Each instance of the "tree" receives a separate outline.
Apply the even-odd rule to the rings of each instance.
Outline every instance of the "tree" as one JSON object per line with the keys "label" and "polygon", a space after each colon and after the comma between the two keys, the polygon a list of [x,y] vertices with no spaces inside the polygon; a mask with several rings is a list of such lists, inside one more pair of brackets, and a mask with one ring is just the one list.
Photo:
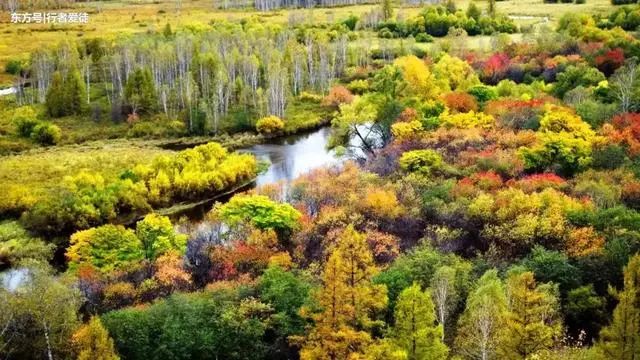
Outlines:
{"label": "tree", "polygon": [[465,310],[459,322],[458,335],[455,342],[457,351],[465,358],[486,360],[497,359],[497,350],[500,331],[505,323],[507,311],[507,300],[503,283],[498,277],[496,270],[488,270],[478,281],[475,288],[468,297]]}
{"label": "tree", "polygon": [[80,73],[76,68],[70,70],[64,85],[64,103],[66,111],[65,112],[66,115],[77,114],[81,114],[86,107],[85,92],[86,92],[84,82]]}
{"label": "tree", "polygon": [[[353,102],[340,105],[339,115],[332,120],[332,132],[329,145],[334,148],[340,146],[351,147],[355,147],[369,155],[374,155],[376,149],[380,147],[379,136],[381,128],[376,122],[377,110],[373,103],[366,97],[355,96]],[[352,142],[353,138],[357,140]]]}
{"label": "tree", "polygon": [[420,286],[416,283],[402,291],[398,298],[395,310],[395,324],[392,331],[394,340],[400,348],[406,351],[410,360],[427,360],[446,359],[448,352],[446,345],[441,340],[444,335],[443,325],[435,325],[434,305],[428,291],[421,291]]}
{"label": "tree", "polygon": [[115,351],[114,344],[107,331],[103,326],[100,318],[94,316],[90,319],[89,323],[83,326],[73,334],[73,342],[78,351],[78,360],[118,360],[120,359]]}
{"label": "tree", "polygon": [[136,224],[136,235],[140,241],[144,254],[145,259],[152,261],[161,255],[171,250],[177,251],[181,253],[185,251],[187,236],[183,234],[178,234],[177,235],[169,218],[152,213],[147,216]]}
{"label": "tree", "polygon": [[631,59],[623,66],[618,69],[613,75],[611,79],[611,88],[613,93],[619,102],[620,104],[621,112],[625,113],[633,109],[636,105],[635,100],[638,96],[640,74],[638,71],[638,65],[635,59]]}
{"label": "tree", "polygon": [[66,115],[66,108],[64,92],[65,92],[64,83],[62,75],[59,71],[55,71],[52,76],[51,84],[48,89],[46,95],[46,100],[45,104],[48,115],[52,117],[60,117]]}
{"label": "tree", "polygon": [[250,223],[261,230],[266,230],[271,229],[277,232],[280,240],[286,240],[293,230],[297,229],[299,225],[297,221],[301,218],[301,213],[290,205],[277,203],[263,195],[236,195],[226,203],[215,208],[215,212],[221,216],[219,217],[230,225],[235,225],[243,223]]}
{"label": "tree", "polygon": [[634,360],[640,358],[640,255],[636,255],[630,259],[624,270],[624,287],[622,291],[616,294],[618,303],[613,313],[613,318],[611,324],[603,329],[600,334],[600,340],[598,343],[598,348],[607,358],[625,360]]}
{"label": "tree", "polygon": [[77,313],[81,304],[80,293],[69,283],[68,279],[55,276],[52,270],[48,265],[35,262],[28,262],[23,269],[23,278],[11,292],[0,291],[0,297],[7,297],[5,304],[9,308],[3,308],[2,313],[11,314],[11,326],[4,328],[0,328],[0,345],[4,345],[3,353],[18,359],[40,359],[69,358],[72,348],[70,344],[71,336],[79,324]]}
{"label": "tree", "polygon": [[387,21],[393,18],[393,5],[391,0],[381,0],[381,9],[384,22],[385,21]]}
{"label": "tree", "polygon": [[[455,269],[448,266],[442,266],[435,271],[431,283],[431,291],[432,297],[436,306],[437,321],[444,329],[447,325],[451,313],[456,304],[458,295],[455,286]],[[444,330],[442,336],[442,340],[444,340]]]}
{"label": "tree", "polygon": [[125,98],[128,104],[131,106],[132,114],[145,113],[152,112],[157,104],[156,93],[151,73],[148,69],[137,68],[130,76],[127,80],[124,91]]}
{"label": "tree", "polygon": [[489,0],[488,3],[487,12],[490,17],[495,17],[496,13],[496,0]]}
{"label": "tree", "polygon": [[140,240],[132,230],[111,224],[76,232],[70,237],[70,245],[66,253],[69,263],[70,269],[76,269],[80,264],[87,263],[105,272],[124,267],[143,259],[145,255],[144,249]]}
{"label": "tree", "polygon": [[377,270],[373,262],[373,257],[366,242],[366,237],[355,230],[351,224],[342,233],[325,266],[322,277],[323,284],[317,296],[317,301],[322,311],[314,315],[315,326],[305,340],[300,354],[302,359],[344,359],[353,354],[362,354],[371,342],[371,335],[366,331],[378,323],[372,319],[373,312],[384,308],[387,304],[386,289],[383,285],[374,285],[371,281]]}
{"label": "tree", "polygon": [[544,350],[550,349],[554,342],[554,339],[560,335],[562,330],[561,322],[558,318],[558,301],[555,288],[550,284],[537,285],[532,272],[523,272],[521,273],[513,273],[507,278],[508,310],[506,320],[502,329],[498,349],[498,353],[502,359],[525,359]]}

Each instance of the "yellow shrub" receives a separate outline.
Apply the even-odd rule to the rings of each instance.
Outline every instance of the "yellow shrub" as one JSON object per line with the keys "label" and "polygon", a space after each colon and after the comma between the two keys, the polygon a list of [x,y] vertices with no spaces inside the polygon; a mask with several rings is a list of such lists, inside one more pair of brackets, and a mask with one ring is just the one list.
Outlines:
{"label": "yellow shrub", "polygon": [[256,130],[260,133],[266,135],[271,135],[279,132],[284,129],[284,123],[281,119],[276,116],[269,116],[261,118],[257,121],[256,126]]}

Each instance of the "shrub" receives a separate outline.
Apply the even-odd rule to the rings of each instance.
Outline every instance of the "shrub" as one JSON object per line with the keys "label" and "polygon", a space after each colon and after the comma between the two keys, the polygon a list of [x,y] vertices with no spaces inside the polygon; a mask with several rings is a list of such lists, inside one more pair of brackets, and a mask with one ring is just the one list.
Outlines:
{"label": "shrub", "polygon": [[455,113],[465,113],[478,110],[478,105],[476,99],[472,96],[466,93],[458,92],[452,92],[443,96],[443,100],[449,110],[451,110]]}
{"label": "shrub", "polygon": [[433,38],[431,35],[424,33],[420,33],[415,36],[415,41],[419,43],[429,43],[433,42]]}
{"label": "shrub", "polygon": [[318,103],[322,101],[322,96],[320,95],[304,91],[299,95],[299,99],[304,102],[309,102]]}
{"label": "shrub", "polygon": [[20,60],[12,59],[10,60],[9,60],[5,66],[5,72],[12,75],[19,75],[22,70],[22,63]]}
{"label": "shrub", "polygon": [[61,137],[61,131],[59,127],[55,125],[48,123],[38,123],[33,129],[30,136],[35,141],[42,145],[55,145],[60,141]]}
{"label": "shrub", "polygon": [[13,113],[12,121],[16,127],[16,131],[19,136],[24,137],[30,137],[33,130],[39,122],[36,118],[36,114],[32,107],[28,106],[23,107],[19,108]]}
{"label": "shrub", "polygon": [[370,87],[368,81],[361,79],[357,79],[352,81],[347,85],[347,89],[356,94],[362,94],[368,91]]}
{"label": "shrub", "polygon": [[354,97],[352,93],[345,87],[340,85],[336,85],[331,88],[328,95],[323,99],[322,103],[324,106],[328,106],[336,109],[342,104],[347,103],[351,103]]}
{"label": "shrub", "polygon": [[278,116],[271,116],[263,117],[257,121],[256,126],[256,130],[260,133],[266,135],[270,135],[278,133],[284,129],[284,121],[277,117]]}
{"label": "shrub", "polygon": [[470,111],[466,113],[453,114],[449,114],[445,113],[440,116],[440,121],[441,125],[447,128],[457,128],[464,129],[478,127],[484,128],[488,128],[492,127],[495,123],[495,119],[490,115],[485,114],[481,112]]}
{"label": "shrub", "polygon": [[427,149],[422,150],[414,150],[403,153],[399,160],[400,167],[405,171],[422,173],[423,174],[429,174],[433,171],[442,168],[442,158],[440,154],[433,150]]}
{"label": "shrub", "polygon": [[497,91],[493,87],[489,87],[484,85],[476,85],[469,89],[467,93],[473,96],[480,104],[484,104],[488,101],[496,99],[498,96]]}

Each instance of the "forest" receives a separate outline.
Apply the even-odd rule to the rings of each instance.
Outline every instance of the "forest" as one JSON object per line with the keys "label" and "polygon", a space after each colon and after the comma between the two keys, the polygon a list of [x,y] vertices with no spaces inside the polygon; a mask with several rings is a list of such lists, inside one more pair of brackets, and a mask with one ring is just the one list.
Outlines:
{"label": "forest", "polygon": [[[0,6],[0,226],[0,359],[158,360],[163,359],[450,360],[638,360],[640,354],[640,5],[628,0],[449,0],[440,2],[335,0],[141,1],[6,0]],[[11,24],[11,12],[88,12],[89,24]]]}

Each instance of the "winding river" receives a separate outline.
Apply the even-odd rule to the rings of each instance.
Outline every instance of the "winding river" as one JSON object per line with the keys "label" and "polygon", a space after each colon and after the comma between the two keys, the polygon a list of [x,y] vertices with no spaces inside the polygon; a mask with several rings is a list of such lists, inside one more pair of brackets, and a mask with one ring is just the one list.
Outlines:
{"label": "winding river", "polygon": [[[266,161],[270,164],[269,168],[260,174],[252,184],[238,190],[246,190],[252,187],[273,183],[284,182],[285,186],[300,175],[319,167],[338,164],[345,160],[345,156],[339,156],[332,150],[327,149],[330,132],[330,127],[324,127],[312,131],[274,139],[266,143],[255,145],[237,151],[251,153],[255,155],[258,160]],[[231,193],[211,200],[203,201],[194,206],[167,214],[174,220],[184,216],[194,223],[203,219],[215,202],[225,202],[234,194]]]}

